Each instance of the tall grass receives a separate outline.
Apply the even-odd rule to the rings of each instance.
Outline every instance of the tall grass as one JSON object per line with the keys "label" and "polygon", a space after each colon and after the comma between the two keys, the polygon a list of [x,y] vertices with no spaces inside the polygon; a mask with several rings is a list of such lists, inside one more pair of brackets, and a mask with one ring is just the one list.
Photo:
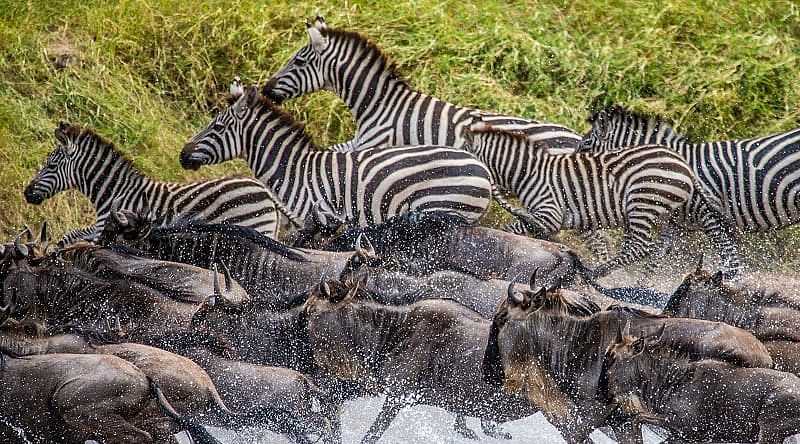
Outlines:
{"label": "tall grass", "polygon": [[[800,126],[800,6],[794,1],[757,2],[694,0],[658,1],[610,0],[587,2],[548,0],[457,2],[418,0],[345,2],[177,0],[123,1],[0,1],[0,234],[7,238],[23,224],[50,220],[59,234],[94,220],[87,200],[71,191],[35,207],[24,203],[21,191],[54,145],[52,131],[60,120],[82,124],[104,135],[132,157],[140,168],[159,179],[182,181],[247,169],[242,163],[215,166],[194,174],[181,170],[176,159],[181,145],[220,108],[230,78],[237,73],[249,83],[262,83],[307,41],[303,20],[322,13],[330,26],[356,30],[377,42],[417,88],[456,103],[561,123],[583,132],[588,112],[623,101],[637,111],[662,113],[698,140],[753,136]],[[326,92],[286,103],[288,111],[307,123],[311,134],[323,145],[350,139],[354,123],[342,103]],[[796,231],[791,230],[774,239],[755,240],[755,246],[799,258]]]}

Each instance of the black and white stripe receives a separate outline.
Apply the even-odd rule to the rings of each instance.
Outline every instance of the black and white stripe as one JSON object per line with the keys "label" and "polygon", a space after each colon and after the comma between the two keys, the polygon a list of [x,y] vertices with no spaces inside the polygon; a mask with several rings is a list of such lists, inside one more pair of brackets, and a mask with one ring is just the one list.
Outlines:
{"label": "black and white stripe", "polygon": [[226,223],[246,226],[272,237],[277,237],[279,226],[279,217],[270,191],[258,180],[245,177],[227,177],[184,184],[160,182],[145,176],[110,143],[91,131],[61,122],[55,133],[58,145],[47,159],[44,165],[25,189],[26,200],[30,203],[38,204],[62,191],[76,189],[88,197],[94,206],[97,214],[95,226],[72,231],[62,238],[62,243],[71,243],[81,239],[94,240],[102,230],[114,202],[121,209],[136,210],[149,209],[153,217],[168,223],[180,218],[203,220],[212,223]]}
{"label": "black and white stripe", "polygon": [[354,140],[333,147],[337,152],[387,146],[416,145],[438,145],[460,148],[463,144],[463,130],[478,118],[495,125],[519,125],[515,130],[527,132],[549,147],[575,149],[580,141],[580,136],[566,127],[517,117],[505,116],[456,105],[416,91],[400,76],[378,47],[357,33],[326,28],[323,18],[317,17],[314,23],[306,25],[311,42],[299,50],[286,65],[275,74],[264,87],[264,94],[277,103],[323,89],[331,90],[344,100],[358,124]]}
{"label": "black and white stripe", "polygon": [[589,120],[593,127],[581,143],[581,150],[592,151],[614,150],[646,144],[657,144],[667,146],[681,155],[688,163],[704,188],[721,202],[723,214],[744,231],[760,232],[784,227],[797,222],[800,218],[800,129],[747,140],[735,140],[701,143],[691,143],[660,117],[639,115],[617,107],[595,113]]}
{"label": "black and white stripe", "polygon": [[[542,237],[547,237],[562,229],[574,229],[582,232],[620,227],[625,228],[622,249],[615,257],[598,268],[597,273],[603,275],[649,254],[653,246],[653,232],[670,222],[700,226],[711,238],[731,271],[739,268],[732,231],[718,211],[716,202],[709,202],[686,162],[677,154],[665,147],[647,146],[617,152],[553,154],[530,139],[528,135],[498,130],[490,125],[475,123],[467,135],[467,149],[488,165],[495,177],[504,178],[498,185],[517,194],[529,213],[519,215],[532,230]],[[504,162],[507,158],[517,159],[516,163]]]}
{"label": "black and white stripe", "polygon": [[186,168],[197,168],[203,164],[217,163],[239,157],[244,158],[259,179],[275,192],[276,196],[298,219],[305,220],[314,205],[351,219],[361,225],[380,223],[392,216],[409,210],[450,212],[459,214],[470,221],[476,221],[487,211],[491,198],[491,176],[484,165],[466,151],[428,145],[370,149],[355,152],[341,153],[318,149],[299,124],[265,98],[259,96],[255,88],[249,87],[235,103],[216,117],[185,146],[181,154],[181,164]]}

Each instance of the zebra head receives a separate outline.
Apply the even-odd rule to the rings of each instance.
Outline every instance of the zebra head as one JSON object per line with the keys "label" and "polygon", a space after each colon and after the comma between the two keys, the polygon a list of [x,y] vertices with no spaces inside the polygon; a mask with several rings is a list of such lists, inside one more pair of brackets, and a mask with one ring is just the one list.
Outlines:
{"label": "zebra head", "polygon": [[73,188],[78,186],[78,175],[76,171],[77,160],[81,146],[79,142],[81,132],[78,128],[62,121],[55,131],[57,146],[48,157],[44,164],[24,190],[26,202],[37,205],[52,197],[59,192]]}
{"label": "zebra head", "polygon": [[[257,106],[259,99],[256,87],[236,88],[232,86],[232,93],[231,99],[235,99],[232,105],[218,114],[210,123],[189,141],[185,145],[180,154],[180,164],[185,169],[197,170],[201,165],[214,164],[242,157],[244,128],[251,113],[252,108]],[[236,94],[240,94],[237,98]]]}
{"label": "zebra head", "polygon": [[317,16],[313,24],[306,22],[307,31],[311,42],[297,51],[293,56],[267,83],[262,90],[263,94],[277,104],[281,104],[284,100],[298,97],[328,87],[323,72],[332,72],[326,69],[325,62],[335,57],[326,57],[330,46],[330,40],[326,33],[326,28],[324,18]]}
{"label": "zebra head", "polygon": [[591,130],[587,133],[579,144],[575,152],[594,152],[603,151],[612,148],[613,143],[612,136],[612,121],[613,117],[609,111],[601,110],[591,115],[587,120],[592,126]]}

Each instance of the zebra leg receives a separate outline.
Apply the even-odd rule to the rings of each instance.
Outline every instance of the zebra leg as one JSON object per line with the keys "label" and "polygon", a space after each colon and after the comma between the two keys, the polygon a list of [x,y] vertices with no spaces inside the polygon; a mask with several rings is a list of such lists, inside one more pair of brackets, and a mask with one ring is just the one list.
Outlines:
{"label": "zebra leg", "polygon": [[674,248],[677,237],[679,233],[679,228],[672,222],[666,224],[659,234],[659,239],[652,250],[648,261],[645,267],[645,275],[651,275],[657,271],[659,266],[663,264],[668,253],[670,251]]}
{"label": "zebra leg", "polygon": [[726,277],[733,277],[738,275],[742,269],[742,265],[738,255],[738,241],[736,237],[734,227],[719,213],[715,211],[708,205],[704,205],[699,212],[699,224],[702,229],[709,238],[723,261],[723,270]]}
{"label": "zebra leg", "polygon": [[611,260],[601,265],[595,269],[595,276],[599,277],[606,276],[616,269],[627,266],[640,259],[647,256],[653,248],[652,231],[657,221],[665,219],[667,207],[662,211],[652,210],[648,211],[638,210],[634,213],[629,214],[628,219],[627,227],[622,239],[622,247],[618,254]]}
{"label": "zebra leg", "polygon": [[584,232],[580,233],[580,238],[587,246],[599,263],[604,263],[610,261],[610,255],[608,247],[610,240],[603,232],[599,230],[588,232]]}

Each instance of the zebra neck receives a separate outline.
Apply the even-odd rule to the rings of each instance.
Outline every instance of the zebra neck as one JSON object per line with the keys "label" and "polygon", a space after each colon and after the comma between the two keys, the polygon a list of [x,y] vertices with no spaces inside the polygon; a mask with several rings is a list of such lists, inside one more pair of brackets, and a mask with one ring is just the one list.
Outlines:
{"label": "zebra neck", "polygon": [[[411,94],[418,94],[406,81],[395,74],[386,60],[380,55],[365,53],[351,59],[356,61],[339,67],[332,89],[346,104],[351,111],[359,129],[365,121],[374,122],[377,116],[390,105],[389,100],[393,98],[404,98]],[[369,60],[368,64],[364,64],[364,60]]]}
{"label": "zebra neck", "polygon": [[299,206],[309,199],[310,195],[304,184],[307,176],[311,174],[309,167],[313,161],[312,157],[323,153],[322,149],[318,148],[300,126],[294,127],[280,127],[280,122],[276,125],[269,125],[252,132],[243,154],[244,158],[257,178],[266,185],[294,216],[301,218],[305,217]]}
{"label": "zebra neck", "polygon": [[131,189],[137,189],[147,185],[151,180],[143,175],[131,162],[115,152],[111,151],[102,155],[98,155],[97,159],[108,159],[98,161],[92,164],[87,164],[83,171],[78,173],[82,178],[77,189],[89,198],[98,213],[103,209],[110,208],[111,201],[118,197],[128,194]]}

